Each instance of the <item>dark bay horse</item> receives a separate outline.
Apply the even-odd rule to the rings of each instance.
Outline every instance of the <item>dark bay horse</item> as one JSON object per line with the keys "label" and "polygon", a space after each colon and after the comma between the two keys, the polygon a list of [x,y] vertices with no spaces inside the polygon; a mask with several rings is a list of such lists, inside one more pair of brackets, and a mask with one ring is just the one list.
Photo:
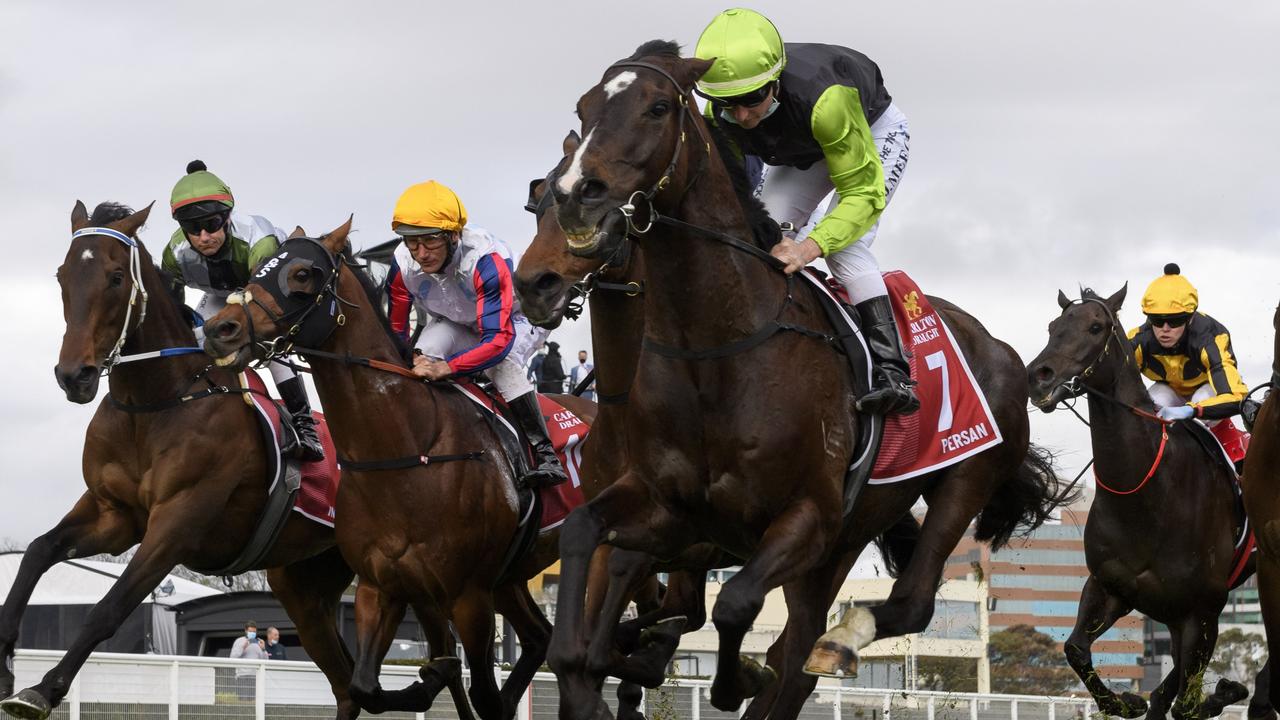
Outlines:
{"label": "dark bay horse", "polygon": [[[267,262],[240,296],[206,324],[206,349],[222,363],[243,366],[270,346],[286,343],[305,348],[344,469],[337,504],[337,544],[360,578],[356,601],[357,653],[350,694],[361,707],[376,712],[395,709],[425,711],[440,688],[441,678],[452,683],[457,677],[457,660],[446,657],[454,646],[447,636],[428,637],[434,660],[422,672],[433,681],[409,693],[381,689],[377,673],[407,606],[429,627],[443,628],[445,619],[453,622],[473,670],[469,694],[477,713],[486,720],[513,717],[518,700],[544,658],[550,627],[529,594],[525,581],[555,560],[557,534],[542,535],[534,552],[513,568],[507,562],[520,517],[514,475],[493,429],[471,400],[445,384],[427,384],[408,373],[403,350],[392,337],[370,278],[344,259],[351,220],[318,241],[301,236],[301,229],[282,246],[277,263]],[[495,608],[511,622],[521,641],[523,653],[500,691],[492,674]],[[590,423],[594,418],[594,405],[580,398],[562,397],[563,403]],[[399,369],[399,373],[345,361],[348,354]]]}
{"label": "dark bay horse", "polygon": [[[538,253],[543,234],[522,260],[517,278],[527,314],[549,316],[563,303],[565,249],[601,264],[616,256],[635,233],[644,247],[643,338],[612,338],[641,347],[625,413],[629,464],[598,469],[618,476],[606,491],[570,516],[562,531],[562,579],[550,659],[561,685],[562,718],[604,718],[608,712],[583,673],[590,645],[581,608],[590,553],[600,542],[669,559],[693,543],[711,542],[748,562],[724,587],[712,614],[721,644],[711,702],[722,710],[736,708],[766,677],[743,666],[737,651],[769,588],[788,585],[790,643],[818,637],[829,605],[791,599],[826,598],[848,552],[894,524],[923,492],[932,506],[911,562],[886,605],[851,612],[809,667],[833,670],[855,666],[857,649],[876,638],[922,630],[929,620],[943,563],[973,517],[980,514],[978,536],[1007,538],[1021,519],[1041,520],[1053,504],[1055,480],[1039,455],[1028,455],[1025,375],[1016,354],[956,307],[937,301],[985,391],[1006,442],[937,474],[910,480],[864,490],[855,521],[846,523],[840,499],[857,432],[850,371],[844,358],[814,336],[767,332],[772,321],[831,332],[812,292],[804,284],[793,285],[756,251],[722,238],[749,237],[747,209],[700,116],[691,110],[690,87],[709,63],[679,58],[675,45],[653,42],[610,70],[578,103],[585,137],[565,169],[552,178],[561,234]],[[658,212],[679,221],[650,223]]]}
{"label": "dark bay horse", "polygon": [[[107,595],[91,611],[82,630],[58,664],[36,685],[0,703],[4,710],[17,717],[45,719],[64,697],[74,677],[96,645],[113,635],[127,616],[177,564],[208,571],[232,563],[248,542],[266,500],[266,456],[253,413],[238,393],[180,404],[150,412],[126,412],[122,407],[169,403],[192,390],[203,388],[208,358],[198,353],[116,365],[108,376],[108,396],[100,404],[86,432],[83,459],[86,493],[54,528],[30,543],[0,617],[0,696],[8,697],[13,689],[12,660],[22,614],[40,577],[58,561],[101,553],[118,554],[139,543],[139,548]],[[72,231],[87,230],[73,239],[57,275],[61,287],[66,329],[55,374],[69,401],[88,404],[98,393],[100,374],[118,355],[194,346],[195,337],[142,243],[135,238],[151,208],[136,212],[105,202],[91,216],[79,201],[70,215]],[[347,696],[352,661],[336,629],[336,607],[353,574],[337,551],[332,530],[292,512],[276,544],[264,561],[272,589],[296,624],[306,650],[329,679],[338,707],[337,718],[355,718],[360,711]],[[213,369],[206,377],[214,385],[238,387],[235,376]]]}
{"label": "dark bay horse", "polygon": [[1280,491],[1280,417],[1280,337],[1280,306],[1273,317],[1274,336],[1272,386],[1253,424],[1251,444],[1245,460],[1243,483],[1245,505],[1258,542],[1257,572],[1261,607],[1267,631],[1269,651],[1268,663],[1259,674],[1249,709],[1251,719],[1274,714],[1273,707],[1280,703],[1280,678],[1275,674],[1280,668],[1280,663],[1273,663],[1271,659],[1280,656]]}
{"label": "dark bay horse", "polygon": [[[1104,713],[1126,717],[1162,718],[1172,708],[1175,719],[1213,717],[1248,693],[1240,683],[1223,680],[1208,698],[1201,689],[1202,673],[1212,655],[1233,569],[1234,531],[1237,523],[1232,474],[1223,461],[1210,455],[1182,423],[1165,424],[1153,416],[1155,408],[1136,366],[1133,348],[1117,316],[1127,292],[1124,287],[1106,299],[1087,289],[1074,303],[1059,291],[1060,316],[1049,323],[1049,344],[1027,367],[1033,403],[1046,412],[1081,393],[1087,395],[1098,489],[1084,532],[1086,562],[1090,573],[1082,591],[1075,628],[1063,647],[1068,660]],[[1117,696],[1094,671],[1090,646],[1119,619],[1135,609],[1168,626],[1172,639],[1173,669],[1146,701],[1130,692]]]}

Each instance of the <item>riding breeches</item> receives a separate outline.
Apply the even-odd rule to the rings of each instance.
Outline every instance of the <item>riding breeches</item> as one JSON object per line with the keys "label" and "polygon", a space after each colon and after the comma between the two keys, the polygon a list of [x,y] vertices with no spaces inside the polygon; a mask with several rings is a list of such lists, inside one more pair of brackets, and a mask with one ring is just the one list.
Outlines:
{"label": "riding breeches", "polygon": [[[1179,406],[1199,402],[1216,396],[1211,384],[1207,382],[1199,386],[1188,398],[1178,394],[1169,384],[1162,382],[1154,382],[1148,389],[1151,398],[1158,408]],[[1208,426],[1216,425],[1219,420],[1201,420]]]}
{"label": "riding breeches", "polygon": [[[206,292],[197,305],[196,312],[207,321],[227,306],[226,297],[212,292]],[[269,362],[268,368],[274,383],[278,386],[283,381],[298,377],[297,373],[289,366],[276,362]],[[203,326],[195,329],[198,344],[203,345],[204,339]]]}
{"label": "riding breeches", "polygon": [[[818,222],[835,208],[840,198],[833,194],[834,187],[826,162],[818,161],[805,170],[784,166],[768,167],[761,190],[761,198],[772,218],[780,223],[787,222],[800,229],[794,239],[804,239]],[[854,304],[887,294],[878,263],[870,249],[876,237],[879,224],[879,219],[858,241],[825,257],[830,272],[848,291]],[[870,128],[878,150],[886,185],[886,208],[903,176],[909,157],[909,126],[905,116],[896,105],[891,104]],[[814,212],[828,195],[833,195],[821,213]]]}
{"label": "riding breeches", "polygon": [[[533,326],[520,314],[512,319],[515,335],[511,348],[505,358],[485,371],[505,400],[511,401],[533,390],[525,369],[529,358],[544,344],[550,330]],[[434,318],[423,330],[415,347],[431,359],[443,359],[473,347],[481,341],[476,329],[442,318]]]}

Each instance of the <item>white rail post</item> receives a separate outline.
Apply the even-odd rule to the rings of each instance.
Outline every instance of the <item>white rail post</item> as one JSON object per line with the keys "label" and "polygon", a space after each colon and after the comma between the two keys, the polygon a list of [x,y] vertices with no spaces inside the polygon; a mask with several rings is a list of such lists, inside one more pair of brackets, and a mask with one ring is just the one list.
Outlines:
{"label": "white rail post", "polygon": [[255,720],[265,720],[266,716],[265,710],[266,700],[266,685],[265,680],[267,667],[265,661],[260,661],[255,676]]}
{"label": "white rail post", "polygon": [[1010,720],[1018,720],[1018,700],[1015,699],[1010,701]]}
{"label": "white rail post", "polygon": [[844,690],[843,686],[836,686],[834,689],[833,716],[833,720],[842,720],[842,703],[844,696]]}
{"label": "white rail post", "polygon": [[1047,720],[1056,720],[1055,706],[1055,702],[1050,698],[1048,706]]}
{"label": "white rail post", "polygon": [[532,719],[531,702],[533,690],[536,683],[532,680],[522,695],[518,705],[516,717],[521,720]]}
{"label": "white rail post", "polygon": [[81,694],[80,690],[81,684],[80,676],[78,674],[73,680],[69,690],[69,716],[70,720],[80,720],[81,716]]}
{"label": "white rail post", "polygon": [[927,700],[927,720],[935,720],[935,697],[931,695]]}
{"label": "white rail post", "polygon": [[883,720],[890,720],[891,716],[891,702],[892,694],[887,692],[884,696],[882,706]]}
{"label": "white rail post", "polygon": [[691,708],[691,720],[700,720],[700,686],[695,684],[690,689],[692,701]]}
{"label": "white rail post", "polygon": [[979,716],[978,701],[978,696],[973,696],[970,701],[970,720],[978,720]]}
{"label": "white rail post", "polygon": [[179,693],[180,673],[180,666],[178,660],[173,660],[170,666],[169,679],[169,697],[168,720],[179,720],[179,711],[180,697]]}

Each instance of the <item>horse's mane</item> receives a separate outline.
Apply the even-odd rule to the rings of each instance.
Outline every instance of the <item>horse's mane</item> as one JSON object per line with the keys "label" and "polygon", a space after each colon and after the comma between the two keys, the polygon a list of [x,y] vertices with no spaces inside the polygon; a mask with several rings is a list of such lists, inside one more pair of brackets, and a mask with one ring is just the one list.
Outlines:
{"label": "horse's mane", "polygon": [[719,154],[729,175],[735,193],[740,203],[751,231],[753,241],[760,247],[767,250],[777,244],[781,239],[781,230],[778,224],[768,213],[762,201],[756,196],[746,171],[745,165],[728,135],[717,123],[709,122],[707,124]]}
{"label": "horse's mane", "polygon": [[126,218],[134,214],[134,210],[130,207],[121,203],[107,201],[98,204],[93,210],[89,219],[90,225],[100,227]]}
{"label": "horse's mane", "polygon": [[342,252],[340,260],[350,269],[359,282],[386,335],[393,343],[400,358],[407,363],[410,357],[410,348],[392,329],[389,318],[382,303],[382,294],[381,290],[362,264],[356,261],[349,244]]}
{"label": "horse's mane", "polygon": [[668,40],[655,39],[646,42],[640,45],[632,55],[623,61],[632,61],[655,55],[680,57],[681,51],[681,46],[674,41]]}

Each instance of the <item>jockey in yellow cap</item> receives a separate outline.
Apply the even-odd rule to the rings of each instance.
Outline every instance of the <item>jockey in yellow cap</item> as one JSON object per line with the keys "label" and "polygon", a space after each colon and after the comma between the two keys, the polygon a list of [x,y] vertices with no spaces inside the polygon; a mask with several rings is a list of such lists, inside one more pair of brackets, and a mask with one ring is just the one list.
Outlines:
{"label": "jockey in yellow cap", "polygon": [[521,480],[529,487],[547,487],[568,479],[555,453],[535,392],[523,368],[545,340],[549,331],[532,326],[520,311],[513,287],[511,254],[505,243],[484,230],[468,226],[466,210],[455,193],[439,182],[429,181],[411,186],[401,195],[395,207],[392,228],[404,241],[394,252],[387,280],[388,313],[393,329],[408,341],[411,310],[415,307],[429,317],[415,347],[415,373],[430,380],[485,371],[507,403],[534,450],[536,467]]}
{"label": "jockey in yellow cap", "polygon": [[1164,274],[1152,282],[1142,297],[1142,309],[1148,321],[1129,332],[1138,367],[1145,376],[1154,381],[1149,390],[1161,418],[1171,421],[1196,417],[1205,421],[1227,448],[1239,432],[1229,418],[1240,413],[1241,403],[1249,392],[1239,373],[1229,332],[1220,322],[1198,310],[1198,292],[1180,272],[1178,265],[1170,263],[1164,267]]}

